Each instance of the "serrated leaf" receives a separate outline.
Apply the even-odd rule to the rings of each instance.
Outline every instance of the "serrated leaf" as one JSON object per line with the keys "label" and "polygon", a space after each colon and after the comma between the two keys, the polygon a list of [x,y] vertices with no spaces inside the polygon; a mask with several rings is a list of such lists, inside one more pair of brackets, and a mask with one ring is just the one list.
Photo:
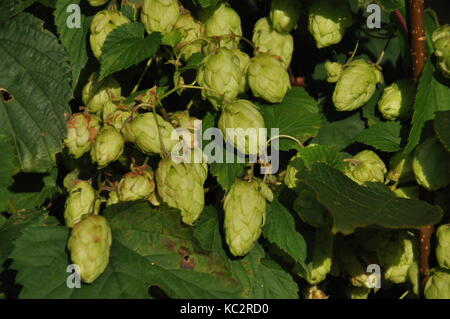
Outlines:
{"label": "serrated leaf", "polygon": [[436,133],[437,136],[446,149],[450,152],[450,129],[449,131],[450,125],[450,111],[440,111],[442,112],[437,112],[436,111],[434,124]]}
{"label": "serrated leaf", "polygon": [[6,136],[0,134],[0,148],[2,151],[2,156],[0,156],[0,212],[5,211],[7,206],[6,200],[7,188],[11,183],[13,175],[17,172],[17,165],[16,160],[14,154],[14,148],[12,144]]}
{"label": "serrated leaf", "polygon": [[186,64],[186,65],[179,69],[180,74],[188,70],[197,69],[201,66],[200,65],[204,58],[204,55],[200,53],[194,53],[189,59]]}
{"label": "serrated leaf", "polygon": [[311,143],[313,143],[327,146],[338,151],[339,151],[347,147],[360,132],[363,131],[365,126],[358,113],[355,113],[347,118],[339,121],[329,122],[324,119],[320,130],[317,136],[312,139]]}
{"label": "serrated leaf", "polygon": [[[78,81],[81,71],[86,65],[88,58],[86,46],[87,37],[92,19],[93,18],[84,15],[77,11],[77,9],[73,9],[69,12],[66,11],[72,8],[76,8],[76,6],[68,7],[72,5],[79,5],[81,0],[58,0],[56,3],[56,8],[54,12],[55,22],[61,42],[67,51],[70,57],[70,63],[72,71],[72,87],[74,88]],[[74,17],[79,18],[79,25],[71,28],[68,25],[72,26]]]}
{"label": "serrated leaf", "polygon": [[266,224],[263,229],[263,236],[270,242],[275,244],[286,253],[290,256],[298,263],[303,265],[306,258],[306,244],[302,236],[295,228],[295,220],[288,210],[280,203],[275,199],[268,207]]}
{"label": "serrated leaf", "polygon": [[333,221],[333,233],[340,232],[346,234],[352,233],[356,228],[376,225],[387,228],[399,229],[404,228],[416,228],[427,225],[438,223],[442,217],[442,210],[438,207],[419,200],[399,198],[386,186],[380,183],[367,183],[366,186],[361,186],[354,182],[339,171],[321,163],[317,163],[310,168],[303,169],[297,175],[300,181],[306,184],[314,192],[319,203],[328,209]]}
{"label": "serrated leaf", "polygon": [[377,0],[377,3],[381,5],[386,11],[394,11],[403,8],[405,5],[404,0]]}
{"label": "serrated leaf", "polygon": [[343,160],[347,156],[343,153],[342,153],[323,145],[316,145],[314,146],[301,148],[298,152],[305,165],[311,166],[315,163],[320,162],[325,163],[339,170],[344,169],[345,165]]}
{"label": "serrated leaf", "polygon": [[200,216],[195,225],[194,232],[194,236],[197,241],[199,246],[203,249],[207,251],[214,251],[219,252],[222,248],[222,240],[220,234],[219,225],[219,221],[217,217],[217,213],[216,209],[212,206],[206,206]]}
{"label": "serrated leaf", "polygon": [[62,150],[62,140],[66,131],[65,114],[71,113],[68,103],[72,95],[70,84],[70,70],[66,62],[67,57],[62,47],[51,33],[42,28],[43,21],[38,19],[27,13],[23,13],[10,20],[0,30],[0,69],[0,87],[7,91],[12,98],[6,101],[0,97],[0,131],[10,137],[13,141],[21,170],[28,172],[45,172],[55,164],[55,154]]}
{"label": "serrated leaf", "polygon": [[437,80],[435,76],[436,71],[434,66],[429,59],[425,65],[425,66],[420,79],[414,106],[415,111],[414,112],[412,122],[412,128],[409,135],[408,143],[403,152],[404,155],[407,155],[413,151],[420,141],[423,128],[426,122],[430,120],[433,120],[437,111],[445,111],[450,110],[450,88]]}
{"label": "serrated leaf", "polygon": [[356,136],[354,140],[357,142],[360,142],[373,147],[379,150],[387,152],[395,152],[400,149],[401,139],[401,135],[400,137],[402,127],[400,122],[381,122],[366,129]]}
{"label": "serrated leaf", "polygon": [[434,53],[434,45],[432,39],[432,34],[439,26],[439,21],[436,12],[430,8],[426,8],[424,12],[424,23],[426,35],[427,47],[427,55],[429,56]]}
{"label": "serrated leaf", "polygon": [[120,26],[115,29],[108,35],[102,48],[100,79],[101,79],[113,73],[125,69],[153,56],[159,48],[161,41],[161,33],[155,32],[144,38],[144,27],[142,23],[136,22],[131,22]]}
{"label": "serrated leaf", "polygon": [[384,84],[379,86],[378,87],[376,91],[368,102],[364,105],[362,109],[363,111],[363,117],[367,120],[367,124],[369,127],[382,122],[376,114],[377,110],[377,104],[384,90],[385,86]]}
{"label": "serrated leaf", "polygon": [[169,46],[173,48],[177,46],[179,44],[183,37],[183,35],[179,29],[176,29],[172,31],[167,33],[164,33],[162,37],[161,44]]}
{"label": "serrated leaf", "polygon": [[[268,137],[274,137],[271,129],[279,129],[279,135],[288,135],[298,139],[302,142],[304,142],[312,137],[316,136],[319,131],[321,124],[321,119],[317,102],[308,94],[304,88],[300,87],[293,87],[286,95],[282,103],[274,105],[263,105],[261,109],[268,132]],[[296,149],[299,147],[294,141],[287,139],[281,139],[279,142],[279,149],[284,150]]]}
{"label": "serrated leaf", "polygon": [[14,9],[14,0],[4,0],[0,2],[0,24],[4,22],[4,21],[11,16]]}

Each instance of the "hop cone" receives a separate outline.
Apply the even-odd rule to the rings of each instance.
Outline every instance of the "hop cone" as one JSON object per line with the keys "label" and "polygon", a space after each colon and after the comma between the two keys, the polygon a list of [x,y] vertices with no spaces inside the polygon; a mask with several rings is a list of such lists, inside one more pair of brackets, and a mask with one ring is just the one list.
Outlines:
{"label": "hop cone", "polygon": [[236,100],[235,102],[224,105],[219,121],[219,126],[225,139],[239,150],[242,154],[251,154],[255,155],[259,154],[266,149],[266,144],[267,138],[264,120],[257,107],[249,101],[245,100]]}
{"label": "hop cone", "polygon": [[197,80],[199,85],[206,88],[202,90],[202,95],[203,99],[208,99],[215,108],[218,110],[225,101],[233,101],[236,97],[241,89],[242,73],[239,59],[230,49],[223,48],[216,53],[205,57],[198,71]]}
{"label": "hop cone", "polygon": [[87,108],[90,113],[94,113],[99,116],[101,116],[105,104],[113,99],[121,96],[121,87],[118,81],[113,78],[114,77],[109,77],[101,81],[98,80],[98,73],[94,73],[90,75],[87,84],[83,87],[82,94],[82,99]]}
{"label": "hop cone", "polygon": [[286,173],[284,179],[284,183],[290,188],[295,189],[297,185],[297,179],[296,175],[298,171],[292,163],[294,162],[301,157],[299,152],[293,157],[291,158],[286,169]]}
{"label": "hop cone", "polygon": [[160,116],[151,112],[140,114],[134,119],[125,123],[122,129],[122,133],[126,141],[133,143],[144,153],[149,155],[162,154],[166,151],[169,152],[176,143],[179,141],[171,138],[174,129],[170,123],[166,121]]}
{"label": "hop cone", "polygon": [[72,262],[80,267],[80,276],[82,281],[86,283],[92,283],[97,277],[101,275],[107,266],[109,261],[110,248],[112,240],[111,235],[111,231],[107,221],[104,217],[96,215],[90,215],[77,224],[72,229],[68,244],[68,248],[70,252]]}
{"label": "hop cone", "polygon": [[272,0],[271,4],[270,15],[270,19],[272,23],[273,27],[277,32],[284,33],[288,33],[297,27],[297,23],[299,18],[300,10],[300,0]]}
{"label": "hop cone", "polygon": [[450,25],[447,24],[442,26],[433,32],[432,39],[435,51],[435,54],[438,60],[438,65],[442,73],[445,77],[450,78]]}
{"label": "hop cone", "polygon": [[368,102],[373,95],[376,89],[376,85],[383,82],[383,78],[382,74],[375,65],[370,64],[363,60],[353,60],[343,71],[336,85],[332,98],[336,108],[339,111],[352,111],[362,106],[367,102]]}
{"label": "hop cone", "polygon": [[352,163],[346,167],[345,173],[349,178],[356,182],[360,184],[367,182],[384,182],[384,176],[387,171],[386,167],[384,163],[377,154],[369,150],[365,150],[357,154],[352,158],[355,160],[355,164]]}
{"label": "hop cone", "polygon": [[[238,14],[233,9],[226,5],[222,3],[217,7],[210,13],[208,18],[205,23],[205,32],[208,37],[221,37],[218,42],[219,43],[219,47],[233,49],[238,47],[239,41],[239,36],[241,36],[242,36],[241,20]],[[238,36],[237,37],[232,36],[234,35]]]}
{"label": "hop cone", "polygon": [[436,250],[436,256],[438,263],[440,267],[445,269],[450,270],[450,224],[440,225],[437,230],[436,235],[438,243]]}
{"label": "hop cone", "polygon": [[172,158],[168,157],[161,160],[156,171],[156,176],[157,190],[162,200],[170,206],[180,210],[183,222],[189,225],[193,225],[203,210],[204,206],[204,190],[203,185],[207,177],[207,165],[204,163],[175,163]]}
{"label": "hop cone", "polygon": [[92,147],[91,152],[91,157],[93,162],[98,164],[98,168],[102,168],[106,166],[110,163],[117,160],[122,154],[124,147],[125,142],[122,136],[118,130],[111,126],[104,126],[100,131]]}
{"label": "hop cone", "polygon": [[110,191],[108,199],[106,203],[106,205],[107,207],[118,203],[120,202],[119,196],[116,190],[111,190],[113,191]]}
{"label": "hop cone", "polygon": [[118,186],[117,191],[120,201],[133,201],[141,199],[148,199],[155,190],[155,185],[153,172],[149,170],[145,169],[139,169],[128,173],[122,177],[120,181]]}
{"label": "hop cone", "polygon": [[382,96],[378,103],[378,109],[382,114],[385,119],[390,120],[402,119],[403,120],[407,119],[411,116],[411,112],[412,112],[415,94],[414,86],[411,79],[402,79],[385,88]]}
{"label": "hop cone", "polygon": [[289,66],[292,58],[292,54],[294,49],[294,44],[292,35],[288,34],[284,34],[280,33],[272,28],[268,18],[260,18],[256,23],[253,32],[253,37],[252,39],[257,48],[257,53],[269,53],[276,56],[279,56],[285,67]]}
{"label": "hop cone", "polygon": [[325,0],[315,0],[312,4],[309,11],[309,20],[308,29],[315,39],[317,47],[321,48],[336,44],[341,41],[346,30],[353,22],[352,14],[346,0],[337,0],[333,1]]}
{"label": "hop cone", "polygon": [[200,39],[202,36],[204,31],[202,25],[198,22],[188,13],[183,13],[185,14],[180,15],[175,25],[175,29],[180,31],[182,33],[182,37],[181,42],[178,46],[177,50],[181,54],[182,58],[186,61],[195,53],[201,53],[202,49],[202,40]]}
{"label": "hop cone", "polygon": [[232,49],[231,51],[239,58],[241,73],[241,78],[240,85],[239,94],[245,93],[248,89],[249,87],[247,77],[248,67],[250,60],[250,58],[248,54],[238,49]]}
{"label": "hop cone", "polygon": [[342,73],[344,68],[342,64],[335,62],[326,61],[324,65],[325,68],[327,72],[327,82],[332,83],[334,83],[338,81]]}
{"label": "hop cone", "polygon": [[436,137],[429,137],[417,147],[414,153],[412,165],[415,177],[418,184],[430,191],[434,191],[450,184],[450,157],[448,153]]}
{"label": "hop cone", "polygon": [[198,119],[190,116],[188,111],[177,111],[169,115],[170,122],[175,128],[187,130],[187,135],[183,133],[183,141],[192,149],[197,148],[200,137],[196,136],[197,132],[196,130],[200,130],[200,127],[202,122]]}
{"label": "hop cone", "polygon": [[271,103],[281,103],[289,88],[291,87],[289,75],[283,64],[272,55],[264,53],[265,54],[260,54],[250,60],[248,71],[248,77],[249,85],[253,93],[256,97],[260,97]]}
{"label": "hop cone", "polygon": [[102,47],[109,33],[119,26],[130,22],[130,20],[119,12],[106,10],[104,10],[97,13],[94,17],[91,23],[90,30],[90,42],[93,53],[96,58],[99,59],[102,53]]}
{"label": "hop cone", "polygon": [[180,15],[180,5],[178,4],[178,0],[144,0],[142,6],[141,20],[144,25],[147,32],[150,33],[155,32],[159,32],[164,33],[172,31]]}
{"label": "hop cone", "polygon": [[432,270],[432,274],[425,284],[424,293],[426,299],[450,299],[450,271],[443,269],[436,268]]}
{"label": "hop cone", "polygon": [[90,5],[94,7],[101,6],[108,2],[108,0],[88,0]]}
{"label": "hop cone", "polygon": [[235,256],[242,256],[247,254],[252,248],[258,239],[260,235],[266,219],[266,200],[272,201],[273,197],[271,191],[260,181],[254,180],[250,182],[244,181],[237,181],[231,187],[224,202],[225,218],[224,222],[226,241],[229,247],[231,253]]}
{"label": "hop cone", "polygon": [[71,115],[70,119],[66,122],[67,128],[67,136],[64,141],[64,143],[68,149],[69,154],[70,154],[76,158],[80,158],[83,154],[90,150],[92,142],[94,141],[97,135],[100,128],[99,124],[100,120],[97,116],[85,113],[76,113]]}
{"label": "hop cone", "polygon": [[72,227],[76,224],[86,215],[96,213],[96,202],[101,203],[97,198],[96,192],[88,181],[77,180],[75,184],[69,192],[69,195],[66,201],[65,206],[64,214],[65,222],[67,227]]}
{"label": "hop cone", "polygon": [[108,114],[105,118],[104,122],[108,125],[115,127],[116,129],[120,131],[123,127],[126,121],[131,117],[132,113],[129,111],[125,109],[121,109],[119,108]]}
{"label": "hop cone", "polygon": [[63,181],[63,185],[68,192],[69,192],[73,189],[72,188],[76,186],[76,185],[79,181],[79,173],[80,173],[78,169],[73,170],[73,171],[66,175]]}

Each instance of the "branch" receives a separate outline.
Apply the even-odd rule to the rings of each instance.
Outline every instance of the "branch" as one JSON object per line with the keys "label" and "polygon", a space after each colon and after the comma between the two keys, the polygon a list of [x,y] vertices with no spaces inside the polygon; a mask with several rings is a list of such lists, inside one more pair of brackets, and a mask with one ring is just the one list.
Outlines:
{"label": "branch", "polygon": [[419,79],[422,71],[426,60],[426,35],[424,25],[424,0],[409,0],[410,7],[411,25],[411,54],[413,69],[413,79],[416,83]]}

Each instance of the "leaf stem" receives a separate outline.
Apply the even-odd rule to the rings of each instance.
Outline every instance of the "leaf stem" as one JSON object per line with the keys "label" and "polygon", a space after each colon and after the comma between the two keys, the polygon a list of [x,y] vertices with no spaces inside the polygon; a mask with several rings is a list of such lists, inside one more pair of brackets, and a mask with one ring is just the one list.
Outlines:
{"label": "leaf stem", "polygon": [[144,77],[144,76],[151,64],[153,59],[151,58],[149,58],[143,72],[141,74],[139,79],[137,83],[134,87],[131,93],[129,94],[134,94],[138,89]]}

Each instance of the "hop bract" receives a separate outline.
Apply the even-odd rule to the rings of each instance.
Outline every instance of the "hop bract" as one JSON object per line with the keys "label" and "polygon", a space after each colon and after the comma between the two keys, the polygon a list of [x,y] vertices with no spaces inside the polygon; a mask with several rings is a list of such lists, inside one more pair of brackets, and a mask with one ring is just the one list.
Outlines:
{"label": "hop bract", "polygon": [[250,58],[248,54],[238,49],[232,49],[231,51],[239,58],[241,73],[241,78],[240,85],[239,94],[244,93],[248,90],[249,87],[248,82],[247,75],[248,71],[248,67],[250,60]]}
{"label": "hop bract", "polygon": [[273,27],[277,31],[281,33],[288,33],[297,27],[297,23],[299,18],[300,8],[300,1],[296,0],[272,0],[271,4],[270,17]]}
{"label": "hop bract", "polygon": [[95,7],[103,5],[109,1],[107,0],[88,0],[90,5]]}
{"label": "hop bract", "polygon": [[109,196],[107,200],[106,205],[107,207],[118,203],[120,202],[119,196],[117,192],[117,190],[112,190],[111,192],[110,190]]}
{"label": "hop bract", "polygon": [[120,131],[122,128],[125,122],[131,117],[132,113],[129,111],[125,109],[116,109],[116,110],[110,113],[106,116],[104,121],[106,125],[110,125],[114,127],[118,130]]}
{"label": "hop bract", "polygon": [[177,142],[179,141],[171,138],[174,129],[172,125],[163,119],[160,115],[150,112],[137,115],[137,117],[132,120],[127,120],[121,131],[126,141],[133,143],[144,153],[150,155],[159,154],[163,154],[165,150],[168,153]]}
{"label": "hop bract", "polygon": [[63,184],[65,188],[69,193],[75,185],[79,182],[79,173],[80,173],[78,169],[73,170],[73,171],[66,175],[63,181]]}
{"label": "hop bract", "polygon": [[200,136],[197,136],[197,130],[200,130],[202,121],[197,118],[190,116],[188,111],[178,111],[169,115],[170,122],[175,128],[180,129],[187,130],[187,132],[183,132],[182,138],[185,143],[192,149],[194,149],[198,147]]}
{"label": "hop bract", "polygon": [[408,119],[411,115],[412,110],[414,101],[415,94],[414,85],[411,79],[403,79],[393,83],[393,84],[386,88],[385,88],[382,96],[378,103],[378,109],[382,114],[385,119],[390,120],[402,119],[403,120]]}
{"label": "hop bract", "polygon": [[391,181],[396,182],[402,182],[400,183],[408,182],[414,180],[414,177],[412,165],[412,156],[409,155],[405,156],[402,155],[402,152],[398,152],[391,158],[390,163],[390,169],[387,174],[387,178]]}
{"label": "hop bract", "polygon": [[178,4],[178,0],[144,0],[142,5],[141,20],[144,25],[147,32],[150,33],[155,32],[159,32],[164,33],[172,31],[180,15],[180,5]]}
{"label": "hop bract", "polygon": [[96,192],[88,181],[84,181],[78,180],[69,192],[69,195],[66,201],[65,206],[64,214],[65,222],[67,227],[72,227],[80,221],[83,217],[87,215],[96,213],[96,201],[98,201]]}
{"label": "hop bract", "polygon": [[70,252],[72,262],[80,267],[80,276],[82,281],[86,283],[91,283],[102,274],[108,264],[109,260],[110,248],[112,240],[111,235],[111,231],[107,221],[104,217],[96,215],[90,215],[74,226],[72,229],[68,243],[68,248]]}
{"label": "hop bract", "polygon": [[119,26],[130,22],[130,20],[119,12],[115,11],[104,10],[97,13],[94,17],[91,23],[90,30],[91,31],[90,38],[90,42],[93,53],[98,60],[102,54],[102,48],[105,41],[109,33]]}
{"label": "hop bract", "polygon": [[122,154],[124,147],[125,142],[122,136],[118,130],[111,126],[104,126],[100,131],[92,146],[91,153],[91,157],[93,162],[98,164],[98,168],[102,168],[106,166],[110,163],[117,160]]}
{"label": "hop bract", "polygon": [[432,270],[432,274],[425,284],[424,293],[426,299],[450,299],[450,271],[443,269],[436,268]]}
{"label": "hop bract", "polygon": [[203,99],[208,99],[216,109],[220,108],[223,103],[227,101],[233,101],[239,93],[241,89],[242,73],[239,59],[230,49],[224,48],[215,53],[205,57],[197,73],[197,80],[199,85],[206,89],[202,89],[202,95]]}
{"label": "hop bract", "polygon": [[309,11],[309,20],[308,29],[315,39],[317,47],[320,48],[326,47],[331,45],[339,43],[342,39],[346,30],[353,22],[352,14],[346,0],[341,0],[332,1],[326,0],[314,0]]}
{"label": "hop bract", "polygon": [[121,88],[120,84],[117,80],[112,77],[108,77],[100,82],[98,79],[98,73],[94,73],[90,75],[87,84],[83,87],[82,94],[82,99],[87,108],[90,113],[94,113],[99,116],[101,116],[105,104],[113,99],[121,96]]}
{"label": "hop bract", "polygon": [[67,136],[64,141],[64,143],[68,149],[69,154],[70,154],[76,158],[79,158],[91,148],[91,144],[95,139],[97,135],[100,128],[99,124],[100,120],[97,116],[85,113],[74,113],[66,123],[67,127]]}
{"label": "hop bract", "polygon": [[294,48],[293,37],[289,34],[284,34],[280,33],[273,29],[270,23],[268,18],[260,18],[256,23],[253,32],[253,42],[257,48],[256,54],[260,52],[263,53],[269,53],[276,56],[279,56],[286,67],[290,65]]}
{"label": "hop bract", "polygon": [[344,67],[342,64],[335,62],[326,61],[324,65],[325,68],[327,72],[327,82],[332,83],[334,83],[338,81],[344,69]]}
{"label": "hop bract", "polygon": [[264,119],[255,105],[249,101],[245,100],[235,100],[237,101],[224,105],[219,121],[219,126],[225,139],[239,150],[242,154],[251,154],[256,155],[261,153],[266,147],[267,136],[265,126]]}
{"label": "hop bract", "polygon": [[250,60],[248,71],[248,82],[253,94],[257,97],[260,97],[271,103],[279,103],[283,101],[284,97],[291,85],[289,75],[283,64],[273,56],[266,53],[258,55]]}
{"label": "hop bract", "polygon": [[429,137],[415,149],[412,165],[415,177],[418,184],[430,191],[434,191],[450,184],[450,157],[448,153],[436,137]]}
{"label": "hop bract", "polygon": [[147,169],[139,169],[128,173],[122,177],[119,183],[117,190],[119,197],[120,201],[135,201],[141,199],[148,199],[155,190],[155,185],[153,172]]}
{"label": "hop bract", "polygon": [[438,227],[436,234],[436,236],[438,243],[436,250],[436,256],[438,263],[440,267],[446,269],[450,269],[450,224],[445,224]]}
{"label": "hop bract", "polygon": [[298,171],[294,165],[292,163],[296,161],[297,159],[301,158],[300,153],[296,152],[298,153],[295,156],[291,158],[286,169],[286,173],[284,179],[284,183],[290,188],[294,189],[296,188],[298,179],[297,179],[296,175]]}
{"label": "hop bract", "polygon": [[369,150],[365,150],[360,152],[353,157],[354,162],[351,163],[346,167],[345,174],[347,176],[354,181],[360,184],[364,184],[366,182],[384,182],[384,176],[387,171],[386,167],[384,163],[377,154]]}
{"label": "hop bract", "polygon": [[224,222],[226,242],[231,252],[234,256],[242,256],[247,254],[252,248],[260,236],[263,225],[264,227],[266,216],[266,200],[272,201],[273,195],[266,185],[257,179],[252,181],[237,181],[231,187],[224,202],[225,218]]}
{"label": "hop bract", "polygon": [[179,17],[175,25],[175,29],[180,31],[183,36],[179,45],[177,49],[181,54],[182,58],[186,61],[195,53],[201,53],[202,49],[202,42],[201,38],[203,33],[203,26],[192,17],[190,13],[182,13]]}
{"label": "hop bract", "polygon": [[376,90],[376,85],[383,82],[383,76],[378,67],[363,60],[359,59],[360,60],[355,60],[348,64],[342,73],[335,87],[332,98],[335,106],[338,111],[352,111],[364,105],[372,97]]}
{"label": "hop bract", "polygon": [[438,64],[440,69],[445,77],[450,78],[450,25],[447,24],[442,26],[433,32],[432,39],[435,51],[435,54],[438,60]]}
{"label": "hop bract", "polygon": [[219,47],[223,48],[224,47],[231,49],[237,48],[239,43],[240,38],[238,37],[242,36],[241,20],[237,12],[228,6],[226,4],[222,3],[211,12],[208,18],[205,23],[205,32],[208,37],[221,37],[218,41]]}
{"label": "hop bract", "polygon": [[156,171],[156,180],[158,193],[162,200],[170,206],[180,210],[183,222],[189,225],[193,225],[200,215],[204,207],[204,190],[203,185],[207,177],[207,167],[206,163],[186,163],[182,162],[178,163],[174,162],[170,156],[161,160]]}

